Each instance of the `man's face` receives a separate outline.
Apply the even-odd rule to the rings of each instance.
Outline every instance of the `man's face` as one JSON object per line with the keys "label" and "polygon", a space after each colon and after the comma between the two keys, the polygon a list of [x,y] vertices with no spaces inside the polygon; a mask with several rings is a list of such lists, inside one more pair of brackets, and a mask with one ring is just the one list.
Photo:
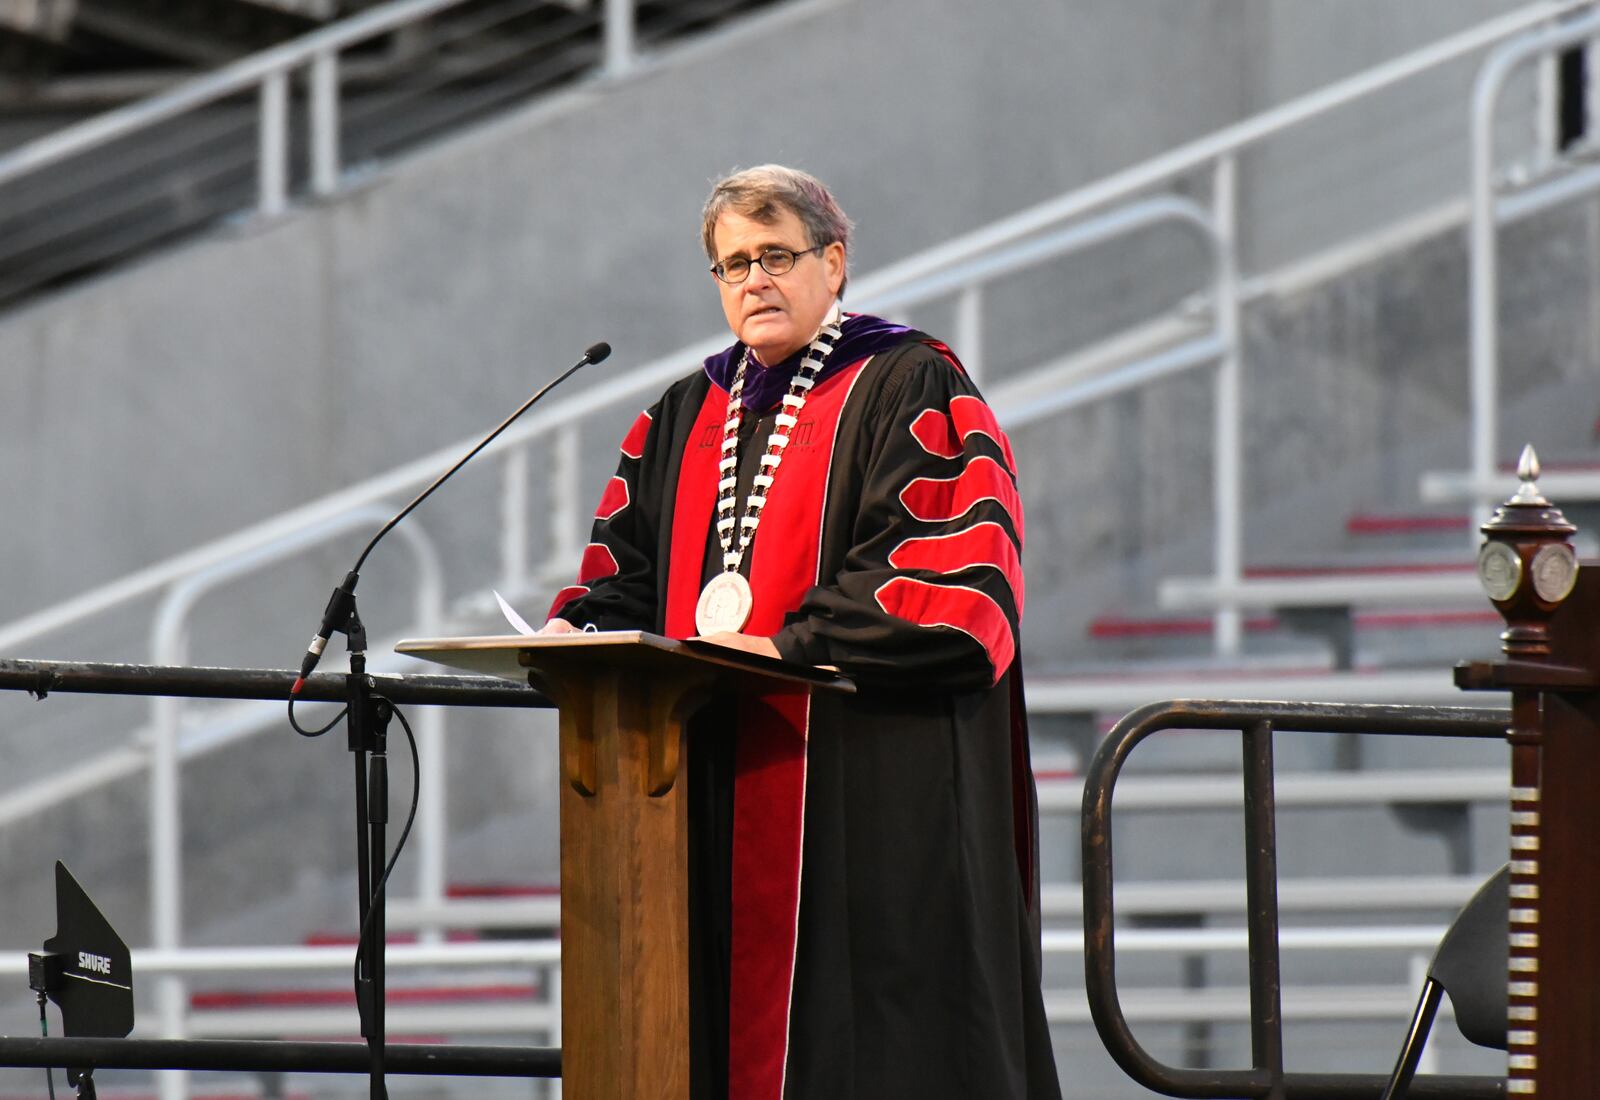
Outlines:
{"label": "man's face", "polygon": [[712,229],[717,263],[740,257],[752,261],[747,280],[731,286],[716,279],[726,320],[735,336],[749,347],[765,365],[776,364],[810,343],[836,298],[844,275],[845,249],[838,241],[798,257],[793,268],[779,276],[770,275],[755,261],[769,248],[784,248],[799,253],[812,246],[796,213],[785,210],[771,223],[756,221],[731,211],[721,214]]}

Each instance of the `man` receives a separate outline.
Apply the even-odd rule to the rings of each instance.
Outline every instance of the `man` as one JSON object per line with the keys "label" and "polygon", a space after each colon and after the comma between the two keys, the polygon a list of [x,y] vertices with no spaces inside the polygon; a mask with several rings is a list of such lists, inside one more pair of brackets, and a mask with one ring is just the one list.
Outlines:
{"label": "man", "polygon": [[791,694],[709,708],[690,735],[691,1016],[695,1097],[733,1100],[1059,1097],[1040,991],[1035,809],[1017,655],[1023,523],[1010,445],[950,349],[922,334],[871,316],[841,314],[851,225],[820,181],[793,169],[764,165],[718,182],[703,212],[703,242],[735,343],[675,385],[634,423],[601,503],[576,586],[557,594],[545,630],[645,629],[841,670],[857,682],[857,694]]}

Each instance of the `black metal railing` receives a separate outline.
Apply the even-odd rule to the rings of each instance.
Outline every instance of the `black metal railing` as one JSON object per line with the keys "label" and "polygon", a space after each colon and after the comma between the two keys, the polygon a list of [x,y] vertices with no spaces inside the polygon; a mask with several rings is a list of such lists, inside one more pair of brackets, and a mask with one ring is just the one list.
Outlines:
{"label": "black metal railing", "polygon": [[[0,1038],[0,1066],[28,1068],[123,1069],[367,1074],[371,1067],[368,1046],[352,1042],[318,1042],[279,1040],[162,1040],[67,1038]],[[557,1078],[561,1076],[561,1052],[558,1048],[413,1044],[388,1044],[384,1047],[386,1073],[402,1075]]]}
{"label": "black metal railing", "polygon": [[[286,701],[298,673],[285,669],[220,668],[12,659],[0,659],[0,690],[22,690],[42,698],[51,692],[114,695]],[[438,675],[371,675],[374,690],[395,704],[497,707],[553,708],[554,704],[541,692],[506,680],[489,677]],[[300,701],[345,702],[348,690],[345,673],[311,674],[299,696]]]}
{"label": "black metal railing", "polygon": [[[1277,889],[1277,854],[1273,743],[1275,732],[1487,738],[1504,738],[1509,721],[1509,711],[1450,707],[1223,701],[1173,701],[1147,705],[1123,717],[1100,746],[1086,774],[1082,818],[1086,988],[1092,1019],[1110,1055],[1131,1078],[1153,1091],[1184,1098],[1265,1098],[1269,1100],[1377,1100],[1388,1081],[1388,1074],[1286,1072],[1284,1064]],[[1168,729],[1240,731],[1243,741],[1243,780],[1252,1065],[1248,1068],[1179,1068],[1156,1061],[1136,1040],[1122,1011],[1116,983],[1111,809],[1115,784],[1133,748],[1149,736]],[[1503,1077],[1427,1075],[1415,1077],[1409,1094],[1419,1100],[1489,1100],[1506,1096]]]}
{"label": "black metal railing", "polygon": [[[276,1040],[155,1040],[64,1038],[0,1038],[0,1066],[87,1069],[166,1069],[342,1073],[362,1074],[372,1069],[371,1053],[365,1044]],[[30,660],[0,660],[0,690],[23,690],[42,698],[51,693],[286,700],[298,673],[291,670],[189,667]],[[561,1075],[561,1052],[558,1048],[385,1043],[383,1049],[385,1072],[399,1074],[557,1078]],[[371,676],[373,690],[394,704],[550,708],[549,698],[529,687],[494,678],[439,675]],[[306,701],[343,702],[350,691],[345,673],[311,675],[299,697]]]}

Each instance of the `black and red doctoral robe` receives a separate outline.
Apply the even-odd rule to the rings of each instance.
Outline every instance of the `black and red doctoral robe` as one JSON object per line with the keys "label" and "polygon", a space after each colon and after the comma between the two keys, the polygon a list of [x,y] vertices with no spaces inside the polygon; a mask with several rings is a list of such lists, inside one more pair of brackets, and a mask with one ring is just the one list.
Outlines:
{"label": "black and red doctoral robe", "polygon": [[[794,426],[744,565],[756,599],[746,634],[771,636],[785,659],[836,666],[858,682],[856,695],[790,693],[713,708],[691,732],[689,778],[693,1087],[697,1100],[833,1100],[1058,1098],[1059,1092],[1040,991],[1035,809],[1018,660],[1023,520],[1011,447],[948,347],[873,317],[851,316]],[[713,529],[728,382],[743,348],[737,344],[668,390],[627,432],[617,473],[604,491],[577,585],[559,593],[549,613],[577,624],[690,637],[699,589],[722,565]],[[747,377],[737,490],[740,512],[797,357]]]}

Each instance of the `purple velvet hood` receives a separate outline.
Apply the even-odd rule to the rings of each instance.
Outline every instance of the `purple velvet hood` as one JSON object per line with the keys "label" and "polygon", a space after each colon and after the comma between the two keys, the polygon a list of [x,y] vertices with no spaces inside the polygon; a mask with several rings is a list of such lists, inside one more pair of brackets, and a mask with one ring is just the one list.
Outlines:
{"label": "purple velvet hood", "polygon": [[[913,334],[914,330],[871,315],[847,313],[841,327],[841,338],[827,358],[818,376],[819,382],[841,369],[864,358],[896,347]],[[753,369],[747,371],[740,403],[751,412],[763,412],[777,404],[798,368],[805,350],[803,349],[775,366],[761,367],[753,360]],[[731,388],[734,375],[746,348],[741,341],[704,360],[704,369],[712,382],[726,391]]]}

